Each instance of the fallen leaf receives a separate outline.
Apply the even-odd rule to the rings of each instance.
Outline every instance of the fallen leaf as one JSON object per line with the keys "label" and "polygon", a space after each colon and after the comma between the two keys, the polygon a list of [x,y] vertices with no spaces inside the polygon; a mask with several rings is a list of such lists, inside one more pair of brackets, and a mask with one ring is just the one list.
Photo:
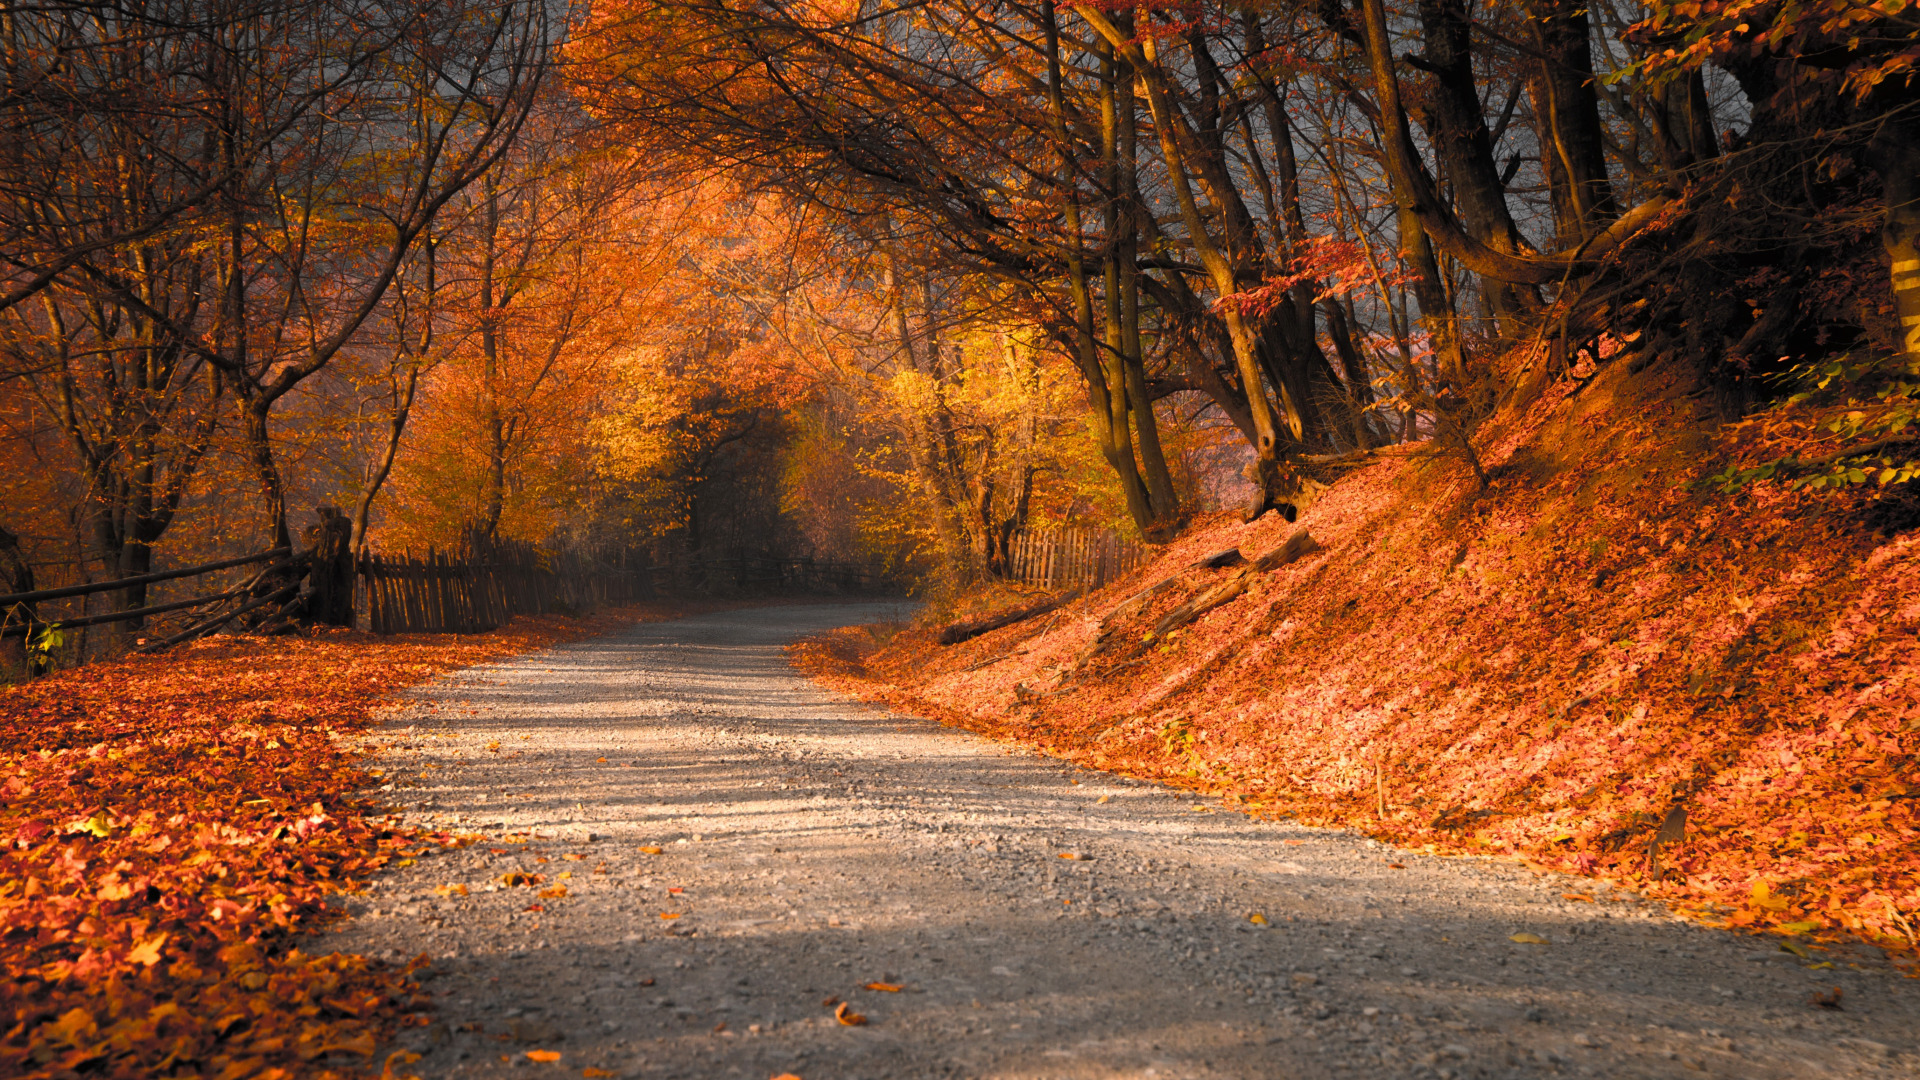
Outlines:
{"label": "fallen leaf", "polygon": [[393,1072],[395,1064],[406,1065],[415,1063],[423,1056],[419,1053],[410,1051],[400,1050],[389,1054],[385,1061],[381,1075],[381,1080],[399,1080]]}
{"label": "fallen leaf", "polygon": [[437,896],[451,896],[455,895],[465,897],[470,895],[468,886],[463,883],[438,886],[434,889]]}
{"label": "fallen leaf", "polygon": [[544,875],[531,874],[515,871],[502,875],[498,880],[501,884],[509,886],[532,886],[544,882]]}
{"label": "fallen leaf", "polygon": [[145,966],[151,966],[159,962],[163,957],[162,950],[169,937],[163,933],[140,942],[128,953],[128,962]]}
{"label": "fallen leaf", "polygon": [[1059,854],[1058,858],[1077,861],[1091,861],[1091,856],[1082,853],[1074,852],[1064,852]]}
{"label": "fallen leaf", "polygon": [[771,1080],[802,1080],[802,1078],[793,1073],[783,1073],[771,1078]]}
{"label": "fallen leaf", "polygon": [[528,1051],[524,1054],[528,1059],[536,1062],[551,1063],[560,1061],[563,1053],[556,1051],[538,1049]]}
{"label": "fallen leaf", "polygon": [[1405,863],[1393,862],[1388,864],[1389,868],[1396,869],[1406,869]]}
{"label": "fallen leaf", "polygon": [[1110,795],[1103,795],[1097,800],[1097,803],[1103,804],[1110,801]]}
{"label": "fallen leaf", "polygon": [[711,1030],[715,1033],[726,1031],[727,1025],[725,1021],[721,1021],[714,1026]]}
{"label": "fallen leaf", "polygon": [[616,1072],[592,1067],[587,1067],[582,1070],[582,1076],[588,1080],[604,1080],[604,1078],[612,1078],[618,1075]]}
{"label": "fallen leaf", "polygon": [[1547,938],[1528,932],[1520,932],[1510,936],[1510,940],[1516,943],[1542,945],[1548,944]]}
{"label": "fallen leaf", "polygon": [[664,920],[671,920],[678,919],[682,917],[681,913],[662,913],[658,916]]}
{"label": "fallen leaf", "polygon": [[1827,1009],[1838,1010],[1842,1008],[1841,1002],[1845,992],[1840,986],[1833,986],[1830,991],[1813,993],[1809,999],[1809,1003],[1814,1006]]}
{"label": "fallen leaf", "polygon": [[569,861],[584,861],[588,856],[576,853],[567,853],[562,857]]}
{"label": "fallen leaf", "polygon": [[866,990],[894,993],[898,993],[904,988],[903,984],[893,984],[875,981],[864,985]]}
{"label": "fallen leaf", "polygon": [[607,759],[604,757],[600,757],[596,759],[596,763],[606,763]]}
{"label": "fallen leaf", "polygon": [[569,896],[567,886],[563,885],[556,885],[542,890],[537,894],[542,898],[563,898]]}
{"label": "fallen leaf", "polygon": [[830,996],[821,1002],[823,1007],[832,1008],[840,1003],[840,999],[836,996]]}
{"label": "fallen leaf", "polygon": [[657,855],[662,854],[663,849],[657,846],[643,846],[638,849],[641,853],[649,855]]}
{"label": "fallen leaf", "polygon": [[674,895],[678,895],[683,893],[683,887],[676,887],[668,887],[668,893]]}
{"label": "fallen leaf", "polygon": [[1591,895],[1576,893],[1563,893],[1562,898],[1567,900],[1592,903],[1596,902]]}
{"label": "fallen leaf", "polygon": [[542,913],[546,910],[542,904],[532,904],[522,909],[526,912],[533,913]]}
{"label": "fallen leaf", "polygon": [[1255,925],[1268,925],[1268,920],[1263,914],[1255,912],[1249,916],[1249,922]]}
{"label": "fallen leaf", "polygon": [[856,1026],[863,1025],[868,1021],[864,1015],[853,1012],[848,1003],[841,1003],[835,1010],[834,1016],[839,1023],[844,1026]]}
{"label": "fallen leaf", "polygon": [[1290,846],[1297,846],[1305,844],[1306,841],[1298,839],[1288,839],[1283,840],[1283,844]]}

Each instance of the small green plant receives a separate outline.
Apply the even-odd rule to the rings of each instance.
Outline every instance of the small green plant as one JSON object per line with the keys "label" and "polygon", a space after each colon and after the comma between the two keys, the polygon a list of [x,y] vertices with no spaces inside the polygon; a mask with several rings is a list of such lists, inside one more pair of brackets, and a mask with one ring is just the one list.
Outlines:
{"label": "small green plant", "polygon": [[[1768,417],[1787,414],[1784,430],[1800,447],[1754,466],[1734,465],[1705,479],[1704,484],[1730,494],[1761,480],[1781,479],[1794,489],[1821,490],[1871,483],[1881,487],[1912,482],[1920,473],[1920,408],[1920,363],[1895,356],[1863,360],[1848,354],[1796,366],[1776,378],[1797,389],[1767,413]],[[1829,445],[1836,439],[1847,445],[1824,453],[1810,453],[1811,447]]]}

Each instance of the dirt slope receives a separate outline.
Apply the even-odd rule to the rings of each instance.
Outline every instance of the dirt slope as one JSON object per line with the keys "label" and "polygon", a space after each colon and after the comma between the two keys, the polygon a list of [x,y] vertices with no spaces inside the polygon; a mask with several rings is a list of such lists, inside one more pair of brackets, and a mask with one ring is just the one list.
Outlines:
{"label": "dirt slope", "polygon": [[[1505,854],[1642,888],[1723,922],[1806,934],[1861,933],[1910,958],[1920,904],[1915,642],[1920,626],[1920,531],[1879,536],[1860,525],[1856,505],[1763,484],[1735,497],[1686,486],[1709,471],[1699,398],[1678,375],[1613,366],[1590,382],[1566,381],[1526,414],[1478,436],[1494,483],[1482,493],[1462,461],[1399,447],[1339,480],[1291,526],[1272,515],[1250,526],[1222,516],[1190,530],[1154,564],[1065,610],[952,647],[935,647],[930,630],[844,631],[801,647],[801,661],[824,680],[1098,766],[1189,785],[1253,809],[1356,824],[1403,844]],[[1254,579],[1246,594],[1163,640],[1147,633],[1165,612],[1235,571],[1197,569],[1114,628],[1107,649],[1085,660],[1102,618],[1138,591],[1227,546],[1256,557],[1304,526],[1325,550]],[[1649,851],[1664,822],[1677,834],[1684,811],[1684,834],[1660,849],[1661,876],[1651,873]]]}

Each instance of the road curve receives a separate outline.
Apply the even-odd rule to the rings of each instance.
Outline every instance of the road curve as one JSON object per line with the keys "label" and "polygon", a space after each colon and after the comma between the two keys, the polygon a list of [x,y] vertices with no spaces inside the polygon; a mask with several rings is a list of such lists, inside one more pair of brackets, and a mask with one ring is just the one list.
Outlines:
{"label": "road curve", "polygon": [[[1799,1077],[1915,1075],[1920,996],[1871,949],[1799,957],[1766,940],[1699,929],[1626,895],[1496,862],[1399,852],[1346,832],[1249,819],[1159,787],[1084,770],[939,725],[854,703],[810,684],[788,669],[781,647],[800,633],[900,617],[897,606],[858,603],[740,610],[660,623],[456,673],[411,693],[378,734],[394,800],[415,823],[493,838],[398,868],[346,903],[355,915],[323,947],[399,958],[427,954],[437,1020],[401,1035],[423,1077],[583,1076],[845,1080],[860,1078]],[[844,1003],[866,1023],[841,1024],[832,1003]],[[1839,1009],[1813,1004],[1839,987]]]}

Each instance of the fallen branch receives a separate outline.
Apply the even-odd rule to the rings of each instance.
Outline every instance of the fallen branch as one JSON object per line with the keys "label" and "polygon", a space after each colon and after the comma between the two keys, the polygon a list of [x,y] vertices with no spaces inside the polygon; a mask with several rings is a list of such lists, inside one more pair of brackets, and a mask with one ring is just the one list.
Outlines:
{"label": "fallen branch", "polygon": [[936,640],[941,645],[953,645],[985,634],[1053,611],[1080,597],[1082,591],[1076,590],[1057,597],[1031,606],[980,618],[953,623],[942,629]]}
{"label": "fallen branch", "polygon": [[239,616],[271,603],[287,599],[297,593],[300,584],[296,581],[274,592],[206,620],[161,641],[136,650],[141,653],[158,652],[212,632]]}
{"label": "fallen branch", "polygon": [[1321,549],[1304,527],[1292,534],[1284,544],[1263,555],[1216,585],[1170,611],[1157,622],[1150,635],[1160,637],[1197,619],[1208,612],[1229,602],[1246,592],[1254,575],[1271,571]]}

